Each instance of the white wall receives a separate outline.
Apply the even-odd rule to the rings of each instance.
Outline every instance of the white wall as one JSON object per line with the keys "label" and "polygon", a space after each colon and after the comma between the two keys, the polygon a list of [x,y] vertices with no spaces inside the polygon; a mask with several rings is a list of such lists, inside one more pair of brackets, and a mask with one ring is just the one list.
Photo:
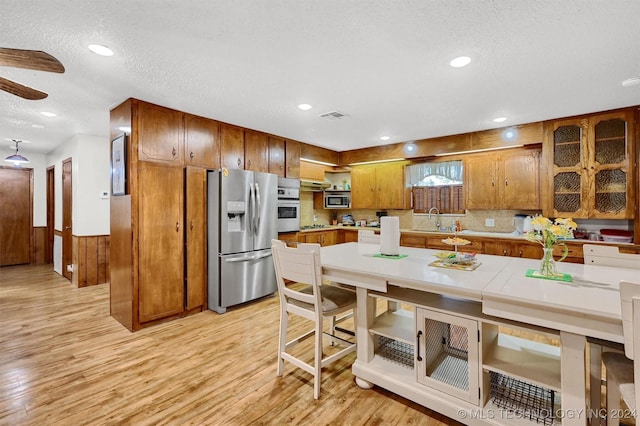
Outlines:
{"label": "white wall", "polygon": [[[72,162],[72,220],[73,234],[78,236],[91,235],[107,235],[110,231],[109,198],[101,198],[100,194],[104,191],[110,194],[110,148],[108,139],[94,136],[82,135],[76,135],[46,156],[46,167],[55,166],[55,229],[62,230],[62,161],[71,158]],[[46,177],[44,181],[45,186],[44,197],[46,206]]]}
{"label": "white wall", "polygon": [[[110,144],[107,138],[85,135],[76,135],[53,151],[45,156],[29,154],[30,164],[34,170],[34,226],[46,226],[46,169],[54,165],[55,217],[55,230],[62,231],[62,161],[71,158],[72,162],[72,219],[73,235],[81,236],[90,235],[106,235],[110,233],[110,219],[109,198],[104,199],[100,197],[102,191],[110,192]],[[61,238],[56,236],[54,240],[54,270],[61,274],[62,260]]]}

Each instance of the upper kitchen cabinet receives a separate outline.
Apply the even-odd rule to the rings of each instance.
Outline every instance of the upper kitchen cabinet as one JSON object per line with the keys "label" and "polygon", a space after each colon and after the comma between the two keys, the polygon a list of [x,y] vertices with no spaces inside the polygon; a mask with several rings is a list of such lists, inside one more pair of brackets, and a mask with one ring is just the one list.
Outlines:
{"label": "upper kitchen cabinet", "polygon": [[549,195],[545,197],[544,213],[552,217],[567,216],[574,218],[627,219],[633,218],[634,184],[630,169],[633,147],[633,110],[623,110],[614,112],[579,118],[555,121],[548,124],[547,138],[543,151],[548,170],[545,188]]}
{"label": "upper kitchen cabinet", "polygon": [[221,168],[236,169],[244,169],[244,151],[245,147],[244,134],[244,129],[242,128],[227,124],[221,123],[220,126],[221,163]]}
{"label": "upper kitchen cabinet", "polygon": [[183,154],[184,128],[184,114],[185,113],[145,102],[138,102],[137,124],[138,130],[138,159],[141,161],[147,161],[158,162],[178,166],[184,166]]}
{"label": "upper kitchen cabinet", "polygon": [[285,140],[277,137],[270,136],[268,137],[269,161],[269,173],[276,174],[281,177],[285,177]]}
{"label": "upper kitchen cabinet", "polygon": [[405,185],[404,164],[400,163],[387,163],[374,165],[354,167],[351,171],[351,207],[354,209],[403,209],[405,206]]}
{"label": "upper kitchen cabinet", "polygon": [[245,158],[245,169],[260,172],[269,172],[269,147],[268,136],[264,133],[251,130],[245,130],[244,140],[245,146],[244,156]]}
{"label": "upper kitchen cabinet", "polygon": [[466,194],[465,207],[469,209],[512,209],[535,210],[540,208],[540,181],[539,177],[540,155],[540,149],[516,149],[468,156],[465,160],[464,185]]}
{"label": "upper kitchen cabinet", "polygon": [[188,165],[206,168],[220,168],[220,147],[219,138],[220,124],[213,120],[189,114],[185,114],[185,163]]}
{"label": "upper kitchen cabinet", "polygon": [[290,178],[300,178],[300,165],[301,147],[301,143],[296,141],[290,140],[286,140],[285,147],[286,154],[286,158],[285,162],[286,170],[285,177]]}

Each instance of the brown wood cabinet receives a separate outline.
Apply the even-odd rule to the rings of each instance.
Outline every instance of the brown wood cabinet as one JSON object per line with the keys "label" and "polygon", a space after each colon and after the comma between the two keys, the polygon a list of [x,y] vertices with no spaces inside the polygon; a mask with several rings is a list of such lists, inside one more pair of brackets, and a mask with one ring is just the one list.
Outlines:
{"label": "brown wood cabinet", "polygon": [[298,241],[304,243],[317,243],[323,246],[335,245],[337,242],[338,234],[338,230],[329,230],[325,231],[316,231],[312,232],[298,233]]}
{"label": "brown wood cabinet", "polygon": [[139,163],[138,198],[139,210],[138,249],[138,267],[136,272],[138,277],[139,323],[144,323],[182,313],[184,301],[183,262],[183,168],[169,167],[148,162]]}
{"label": "brown wood cabinet", "polygon": [[[150,157],[151,138],[156,137],[169,145],[177,138],[192,155],[185,158],[181,155],[182,160],[209,166],[212,159],[210,142],[216,141],[217,133],[215,121],[187,115],[132,99],[128,100],[111,110],[111,137],[121,133],[117,128],[125,125],[131,127],[130,142],[127,146],[127,195],[111,197],[110,272],[110,314],[130,330],[134,331],[167,319],[180,317],[206,308],[206,227],[205,168],[179,164],[169,159],[168,155],[173,156],[172,149],[163,151],[162,146],[155,147],[156,157]],[[174,132],[178,122],[185,124],[183,131]],[[162,133],[164,128],[172,137]]]}
{"label": "brown wood cabinet", "polygon": [[309,162],[300,160],[300,178],[310,180],[323,182],[325,179],[325,171],[331,167]]}
{"label": "brown wood cabinet", "polygon": [[269,148],[269,173],[276,174],[281,177],[285,177],[285,140],[277,137],[269,136],[268,140]]}
{"label": "brown wood cabinet", "polygon": [[613,112],[550,122],[547,126],[547,139],[544,145],[543,153],[548,170],[545,174],[545,202],[543,209],[543,214],[554,217],[617,219],[630,219],[634,217],[635,184],[631,167],[634,149],[634,109],[627,109]]}
{"label": "brown wood cabinet", "polygon": [[288,232],[286,233],[279,233],[278,235],[278,239],[287,243],[290,244],[299,242],[298,233],[294,232]]}
{"label": "brown wood cabinet", "polygon": [[269,172],[269,144],[267,134],[251,130],[245,130],[244,139],[244,147],[245,169],[260,172]]}
{"label": "brown wood cabinet", "polygon": [[508,150],[503,152],[489,153],[468,156],[465,160],[464,184],[466,196],[465,205],[466,209],[511,209],[534,210],[540,208],[540,171],[540,149],[527,149],[525,150]]}
{"label": "brown wood cabinet", "polygon": [[185,114],[184,122],[185,126],[185,165],[197,166],[205,168],[220,168],[220,153],[219,134],[220,124],[214,120],[189,114]]}
{"label": "brown wood cabinet", "polygon": [[187,166],[185,170],[185,199],[185,226],[184,230],[186,251],[186,280],[185,284],[186,292],[185,310],[201,309],[206,305],[207,273],[207,252],[206,245],[207,225],[206,221],[207,205],[206,201],[207,183],[206,169]]}
{"label": "brown wood cabinet", "polygon": [[244,152],[245,148],[244,135],[244,129],[242,128],[227,124],[221,123],[220,130],[221,156],[221,167],[229,169],[244,169]]}
{"label": "brown wood cabinet", "polygon": [[139,102],[138,107],[137,123],[138,133],[137,148],[140,161],[149,161],[158,162],[175,166],[183,166],[184,162],[183,150],[184,140],[184,113],[149,103]]}
{"label": "brown wood cabinet", "polygon": [[404,164],[400,163],[389,163],[354,167],[351,171],[351,193],[352,197],[351,201],[353,209],[403,209],[405,206],[405,193]]}
{"label": "brown wood cabinet", "polygon": [[286,170],[285,177],[290,178],[300,178],[300,165],[301,147],[301,143],[296,141],[290,140],[286,140],[285,145],[285,153],[286,157],[285,164]]}

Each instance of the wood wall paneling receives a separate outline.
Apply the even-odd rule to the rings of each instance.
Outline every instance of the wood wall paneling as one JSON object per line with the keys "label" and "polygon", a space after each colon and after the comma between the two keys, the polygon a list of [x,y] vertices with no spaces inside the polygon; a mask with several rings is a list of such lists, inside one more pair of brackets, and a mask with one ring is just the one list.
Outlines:
{"label": "wood wall paneling", "polygon": [[50,263],[47,258],[47,250],[48,240],[47,227],[45,226],[43,227],[33,227],[32,233],[33,235],[32,240],[33,240],[31,260],[31,263],[36,264],[43,264]]}
{"label": "wood wall paneling", "polygon": [[83,287],[100,284],[108,282],[109,272],[108,251],[110,235],[84,236],[77,236],[73,235],[73,261],[74,269],[72,277],[72,283],[77,287]]}

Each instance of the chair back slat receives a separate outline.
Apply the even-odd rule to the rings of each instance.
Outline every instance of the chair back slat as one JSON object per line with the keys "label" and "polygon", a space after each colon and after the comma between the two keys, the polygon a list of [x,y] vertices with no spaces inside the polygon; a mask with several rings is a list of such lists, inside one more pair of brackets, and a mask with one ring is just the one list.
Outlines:
{"label": "chair back slat", "polygon": [[[640,306],[640,283],[635,283],[627,281],[620,281],[620,287],[621,309],[623,325],[623,330],[625,353],[626,357],[630,359],[634,359],[634,333],[640,332],[640,317],[634,317],[634,304]],[[634,321],[636,322],[636,326],[634,328]]]}
{"label": "chair back slat", "polygon": [[[288,304],[287,298],[291,298],[313,305],[315,311],[320,304],[321,298],[318,287],[321,282],[320,244],[298,244],[297,247],[287,247],[284,242],[277,240],[272,240],[272,251],[277,282],[280,295],[286,298],[282,301]],[[313,290],[311,294],[301,292],[288,287],[289,282],[304,284],[312,286]]]}
{"label": "chair back slat", "polygon": [[619,248],[614,246],[599,245],[593,244],[584,244],[583,249],[584,263],[587,265],[596,265],[640,269],[640,255],[628,253],[620,253]]}

